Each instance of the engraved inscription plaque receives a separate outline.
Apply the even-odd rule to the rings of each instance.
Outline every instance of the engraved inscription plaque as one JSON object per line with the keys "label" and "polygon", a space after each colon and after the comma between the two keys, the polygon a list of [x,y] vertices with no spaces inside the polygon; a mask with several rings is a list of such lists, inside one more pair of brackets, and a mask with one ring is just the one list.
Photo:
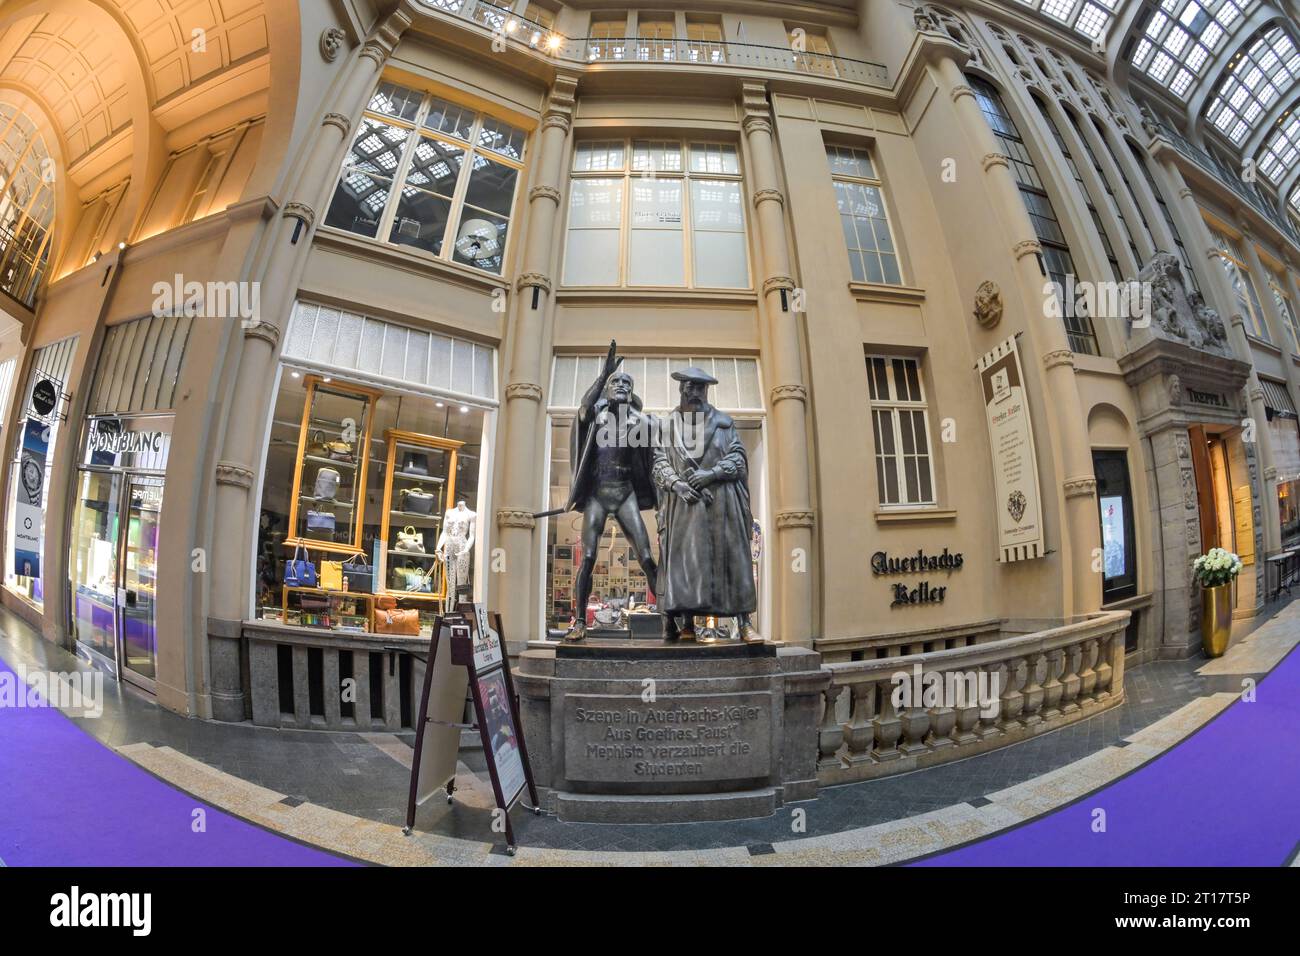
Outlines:
{"label": "engraved inscription plaque", "polygon": [[661,695],[652,703],[630,695],[571,695],[566,698],[564,738],[565,777],[572,782],[629,783],[644,785],[645,789],[687,790],[695,780],[706,790],[712,781],[766,778],[772,773],[772,695],[771,691],[690,696]]}

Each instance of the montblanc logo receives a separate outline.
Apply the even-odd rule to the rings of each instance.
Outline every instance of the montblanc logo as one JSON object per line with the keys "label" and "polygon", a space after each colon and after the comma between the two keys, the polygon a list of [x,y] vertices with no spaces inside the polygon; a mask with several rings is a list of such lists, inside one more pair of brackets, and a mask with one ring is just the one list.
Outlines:
{"label": "montblanc logo", "polygon": [[51,897],[50,925],[56,927],[128,927],[136,937],[149,936],[151,931],[151,893],[81,893],[78,886],[74,885],[69,893],[58,893]]}

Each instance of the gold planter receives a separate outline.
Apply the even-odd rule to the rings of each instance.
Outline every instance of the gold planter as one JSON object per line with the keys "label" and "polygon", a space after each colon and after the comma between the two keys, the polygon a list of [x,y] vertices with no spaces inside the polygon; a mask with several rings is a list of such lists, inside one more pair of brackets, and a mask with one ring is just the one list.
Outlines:
{"label": "gold planter", "polygon": [[1229,642],[1231,627],[1231,596],[1232,586],[1230,583],[1211,588],[1202,588],[1202,606],[1201,631],[1204,654],[1209,658],[1218,658],[1224,654]]}

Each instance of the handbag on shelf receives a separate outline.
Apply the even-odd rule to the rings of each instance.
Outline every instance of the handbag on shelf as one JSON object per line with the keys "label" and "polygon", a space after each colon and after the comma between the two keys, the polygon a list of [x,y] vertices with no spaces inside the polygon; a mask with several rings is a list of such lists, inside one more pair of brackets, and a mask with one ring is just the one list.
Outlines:
{"label": "handbag on shelf", "polygon": [[321,587],[327,590],[343,590],[343,562],[335,560],[324,560],[321,565],[320,577]]}
{"label": "handbag on shelf", "polygon": [[401,510],[410,514],[428,515],[432,513],[435,497],[432,493],[426,492],[418,486],[411,489],[403,489],[398,496]]}
{"label": "handbag on shelf", "polygon": [[335,515],[331,512],[308,510],[306,519],[308,531],[325,532],[333,533],[336,525]]}
{"label": "handbag on shelf", "polygon": [[[315,564],[306,558],[306,548],[297,546],[291,559],[286,564],[283,581],[284,585],[291,587],[317,587],[317,572]],[[298,557],[300,551],[304,555],[303,559]]]}
{"label": "handbag on shelf", "polygon": [[328,457],[334,460],[348,462],[353,461],[353,447],[352,443],[341,440],[327,441],[324,444]]}
{"label": "handbag on shelf", "polygon": [[373,588],[373,578],[374,568],[368,564],[364,552],[360,552],[342,563],[342,572],[346,585],[346,591],[369,593]]}
{"label": "handbag on shelf", "polygon": [[402,462],[401,470],[408,474],[429,475],[429,466],[428,455],[424,453],[407,451],[404,455]]}
{"label": "handbag on shelf", "polygon": [[314,457],[328,457],[328,451],[323,433],[319,431],[315,431],[311,435],[305,454]]}
{"label": "handbag on shelf", "polygon": [[330,610],[330,598],[325,595],[310,593],[305,593],[299,596],[300,611],[315,614],[328,614]]}
{"label": "handbag on shelf", "polygon": [[325,500],[334,500],[341,480],[341,474],[334,468],[324,466],[318,469],[314,482],[314,496],[318,501]]}
{"label": "handbag on shelf", "polygon": [[375,606],[377,610],[391,610],[397,608],[397,600],[395,596],[389,595],[377,595],[375,599]]}
{"label": "handbag on shelf", "polygon": [[395,550],[403,552],[422,554],[426,553],[422,535],[418,532],[414,526],[406,526],[403,530],[398,532]]}
{"label": "handbag on shelf", "polygon": [[408,636],[418,636],[420,632],[419,612],[415,609],[377,609],[374,616],[375,624],[375,633]]}

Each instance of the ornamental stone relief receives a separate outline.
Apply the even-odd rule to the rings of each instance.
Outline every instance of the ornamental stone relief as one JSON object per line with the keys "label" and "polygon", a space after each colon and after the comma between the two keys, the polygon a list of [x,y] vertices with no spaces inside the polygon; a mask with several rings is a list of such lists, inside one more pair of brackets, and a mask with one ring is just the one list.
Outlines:
{"label": "ornamental stone relief", "polygon": [[991,280],[985,280],[976,289],[974,304],[974,316],[978,324],[983,328],[990,329],[996,326],[1002,317],[1003,313],[1003,302],[998,285]]}

